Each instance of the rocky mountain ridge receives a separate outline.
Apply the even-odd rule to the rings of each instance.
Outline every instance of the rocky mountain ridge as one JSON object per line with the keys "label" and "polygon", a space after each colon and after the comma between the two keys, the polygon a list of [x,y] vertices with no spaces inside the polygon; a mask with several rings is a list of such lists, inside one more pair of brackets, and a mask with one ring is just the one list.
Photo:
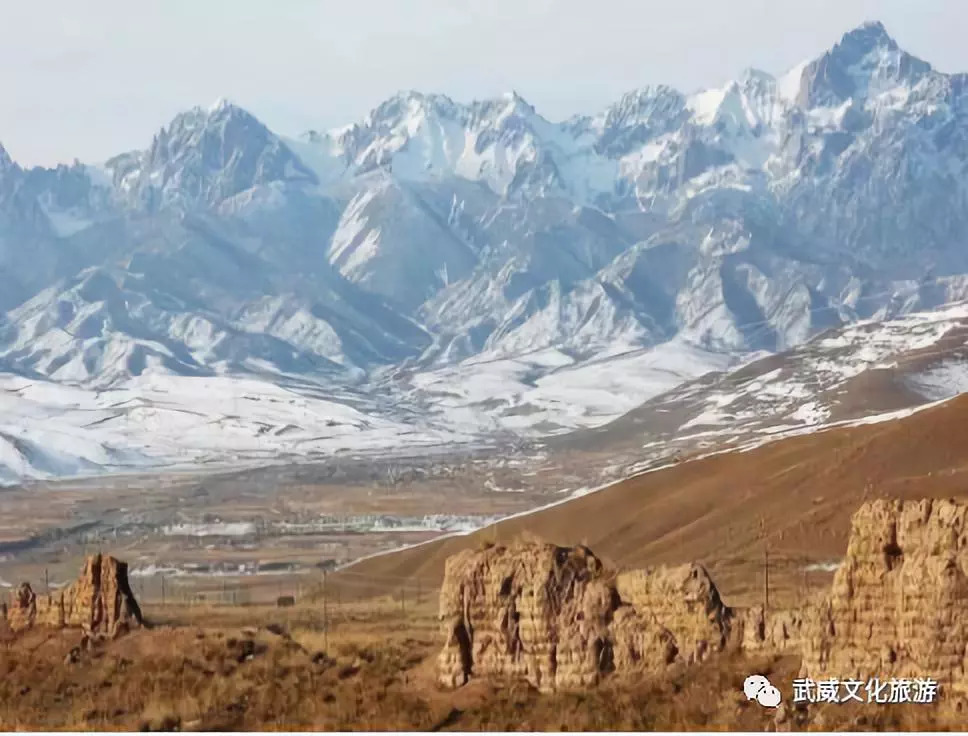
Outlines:
{"label": "rocky mountain ridge", "polygon": [[0,148],[0,371],[98,390],[123,386],[146,375],[256,378],[270,383],[307,382],[332,394],[349,386],[393,406],[414,375],[551,352],[563,358],[533,367],[532,386],[566,362],[580,365],[620,354],[685,344],[730,361],[754,351],[783,351],[824,329],[931,309],[968,297],[968,259],[961,244],[968,220],[968,74],[944,74],[903,51],[878,22],[847,32],[835,47],[779,77],[750,69],[722,87],[687,95],[663,85],[632,91],[600,114],[551,123],[516,93],[465,105],[438,94],[400,93],[348,128],[289,138],[276,134],[246,111],[226,101],[180,114],[143,151],[125,152],[102,164],[23,169]]}
{"label": "rocky mountain ridge", "polygon": [[[852,30],[832,50],[778,78],[752,69],[720,88],[687,96],[666,86],[637,90],[600,114],[552,124],[517,94],[464,106],[438,94],[401,93],[375,108],[363,121],[340,130],[288,139],[278,136],[248,113],[226,101],[178,115],[144,151],[121,154],[103,165],[24,169],[0,155],[0,250],[4,309],[8,311],[2,351],[19,365],[59,379],[64,359],[46,363],[22,351],[22,343],[64,342],[58,312],[104,309],[100,293],[78,301],[74,285],[92,274],[138,294],[121,309],[133,323],[158,325],[150,339],[190,353],[203,371],[218,362],[193,345],[191,333],[208,330],[232,352],[267,361],[277,371],[315,372],[328,361],[364,371],[409,357],[444,364],[483,352],[507,355],[560,344],[590,355],[617,341],[639,346],[660,343],[678,333],[722,350],[782,349],[833,323],[924,308],[964,296],[968,264],[959,246],[968,213],[964,175],[968,154],[966,75],[945,75],[901,50],[879,23]],[[104,353],[122,336],[151,351],[135,327],[105,322],[71,341],[71,354]],[[81,376],[92,379],[113,367],[96,365]],[[39,299],[47,319],[28,321]],[[141,359],[114,372],[138,374]],[[162,359],[167,370],[191,370]]]}

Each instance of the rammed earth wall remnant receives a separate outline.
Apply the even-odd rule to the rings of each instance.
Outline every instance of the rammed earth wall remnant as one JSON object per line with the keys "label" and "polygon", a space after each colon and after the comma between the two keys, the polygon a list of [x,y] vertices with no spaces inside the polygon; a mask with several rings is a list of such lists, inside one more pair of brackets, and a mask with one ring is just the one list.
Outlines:
{"label": "rammed earth wall remnant", "polygon": [[[669,633],[677,654],[671,659],[691,663],[701,662],[712,652],[725,648],[730,626],[731,611],[722,603],[718,590],[704,568],[696,563],[681,566],[640,569],[619,573],[616,578],[615,588],[623,608],[635,612],[638,618],[649,628],[656,628]],[[616,641],[621,644],[622,636],[616,631]]]}
{"label": "rammed earth wall remnant", "polygon": [[131,627],[143,624],[142,614],[129,585],[127,574],[127,564],[112,557],[99,555],[87,557],[79,579],[65,588],[48,595],[37,596],[28,583],[23,583],[13,595],[5,617],[10,630],[18,631],[38,626],[48,626],[58,628],[79,628],[87,633],[115,636]]}
{"label": "rammed earth wall remnant", "polygon": [[448,559],[441,596],[441,620],[446,643],[438,662],[439,681],[444,685],[455,688],[474,676],[498,675],[520,677],[544,691],[593,685],[607,672],[635,667],[662,668],[676,662],[702,661],[709,653],[722,649],[727,639],[729,614],[705,570],[698,565],[635,571],[615,576],[585,547],[566,548],[544,543],[516,542],[509,546],[492,546],[477,552],[465,551]]}
{"label": "rammed earth wall remnant", "polygon": [[964,696],[968,689],[968,504],[952,500],[890,501],[867,502],[854,514],[846,557],[837,570],[830,590],[798,610],[732,609],[724,605],[713,581],[700,564],[611,573],[586,547],[564,548],[549,544],[521,541],[458,554],[448,560],[440,599],[444,646],[437,663],[440,683],[457,687],[473,676],[503,675],[521,677],[544,691],[592,685],[608,672],[657,671],[676,663],[695,664],[728,646],[747,653],[782,652],[802,655],[802,676],[815,678],[930,677]]}
{"label": "rammed earth wall remnant", "polygon": [[968,550],[968,505],[952,500],[894,501],[867,502],[854,514],[847,553],[816,616],[811,619],[803,650],[803,675],[815,678],[930,677],[963,694],[968,690]]}
{"label": "rammed earth wall remnant", "polygon": [[462,685],[472,673],[523,677],[540,689],[594,684],[602,670],[608,667],[607,630],[612,609],[612,591],[600,561],[584,547],[569,549],[541,544],[518,544],[511,547],[495,546],[479,552],[466,551],[449,559],[441,595],[441,613],[447,644],[439,659],[439,680],[446,686]]}
{"label": "rammed earth wall remnant", "polygon": [[763,606],[756,606],[744,609],[733,609],[732,629],[738,648],[745,652],[769,652],[800,653],[803,642],[804,634],[811,616],[815,615],[816,605],[812,602],[798,610],[776,609],[766,613]]}

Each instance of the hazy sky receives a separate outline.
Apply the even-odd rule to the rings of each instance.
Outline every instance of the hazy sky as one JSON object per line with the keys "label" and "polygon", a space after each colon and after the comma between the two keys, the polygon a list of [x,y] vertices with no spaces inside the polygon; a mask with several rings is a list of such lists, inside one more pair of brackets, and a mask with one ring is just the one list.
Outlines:
{"label": "hazy sky", "polygon": [[83,0],[26,0],[4,3],[0,18],[0,140],[15,159],[24,164],[101,160],[119,152],[148,145],[154,132],[180,111],[225,97],[250,110],[278,133],[295,134],[310,128],[328,128],[357,120],[383,99],[402,89],[443,92],[462,102],[515,90],[555,121],[578,112],[596,112],[632,88],[662,82],[689,91],[722,83],[750,65],[776,74],[827,49],[847,30],[869,19],[882,20],[901,46],[944,71],[968,71],[968,0]]}

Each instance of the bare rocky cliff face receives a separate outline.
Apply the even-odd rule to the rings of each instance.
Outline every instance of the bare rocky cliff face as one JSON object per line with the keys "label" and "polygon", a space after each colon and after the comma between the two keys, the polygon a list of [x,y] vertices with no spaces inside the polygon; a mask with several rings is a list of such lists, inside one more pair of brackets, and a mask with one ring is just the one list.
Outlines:
{"label": "bare rocky cliff face", "polygon": [[445,645],[438,661],[439,682],[446,687],[460,686],[473,676],[512,676],[524,679],[543,691],[591,686],[609,673],[660,672],[671,665],[695,665],[726,649],[748,653],[785,653],[801,655],[801,676],[816,679],[930,677],[955,694],[968,694],[968,624],[962,614],[968,601],[968,503],[953,501],[879,501],[865,503],[854,515],[848,550],[829,590],[799,610],[734,609],[724,605],[713,581],[701,565],[613,572],[587,549],[523,541],[461,553],[447,560],[440,612]]}
{"label": "bare rocky cliff face", "polygon": [[6,609],[6,622],[11,631],[20,631],[38,626],[81,629],[85,634],[116,636],[132,627],[143,625],[141,610],[129,586],[127,575],[127,564],[112,557],[98,554],[87,558],[79,579],[63,589],[47,595],[37,596],[28,583],[23,583],[13,595],[11,603]]}

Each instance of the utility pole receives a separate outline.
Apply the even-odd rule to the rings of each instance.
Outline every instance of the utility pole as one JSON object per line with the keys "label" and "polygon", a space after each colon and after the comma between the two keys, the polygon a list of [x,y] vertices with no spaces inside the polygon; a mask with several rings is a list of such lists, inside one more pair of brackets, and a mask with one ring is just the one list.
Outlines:
{"label": "utility pole", "polygon": [[163,575],[160,576],[161,588],[161,601],[163,607],[166,603],[166,597],[165,576]]}
{"label": "utility pole", "polygon": [[45,591],[46,595],[50,596],[49,573],[48,568],[45,567]]}
{"label": "utility pole", "polygon": [[326,655],[329,656],[329,624],[327,598],[328,594],[327,587],[327,572],[325,568],[323,571],[323,603],[324,647]]}
{"label": "utility pole", "polygon": [[764,620],[765,620],[769,606],[769,558],[768,537],[766,531],[765,519],[762,515],[759,520],[760,533],[763,541],[764,563],[764,592],[763,596]]}
{"label": "utility pole", "polygon": [[764,541],[764,617],[769,607],[769,555],[768,544]]}

